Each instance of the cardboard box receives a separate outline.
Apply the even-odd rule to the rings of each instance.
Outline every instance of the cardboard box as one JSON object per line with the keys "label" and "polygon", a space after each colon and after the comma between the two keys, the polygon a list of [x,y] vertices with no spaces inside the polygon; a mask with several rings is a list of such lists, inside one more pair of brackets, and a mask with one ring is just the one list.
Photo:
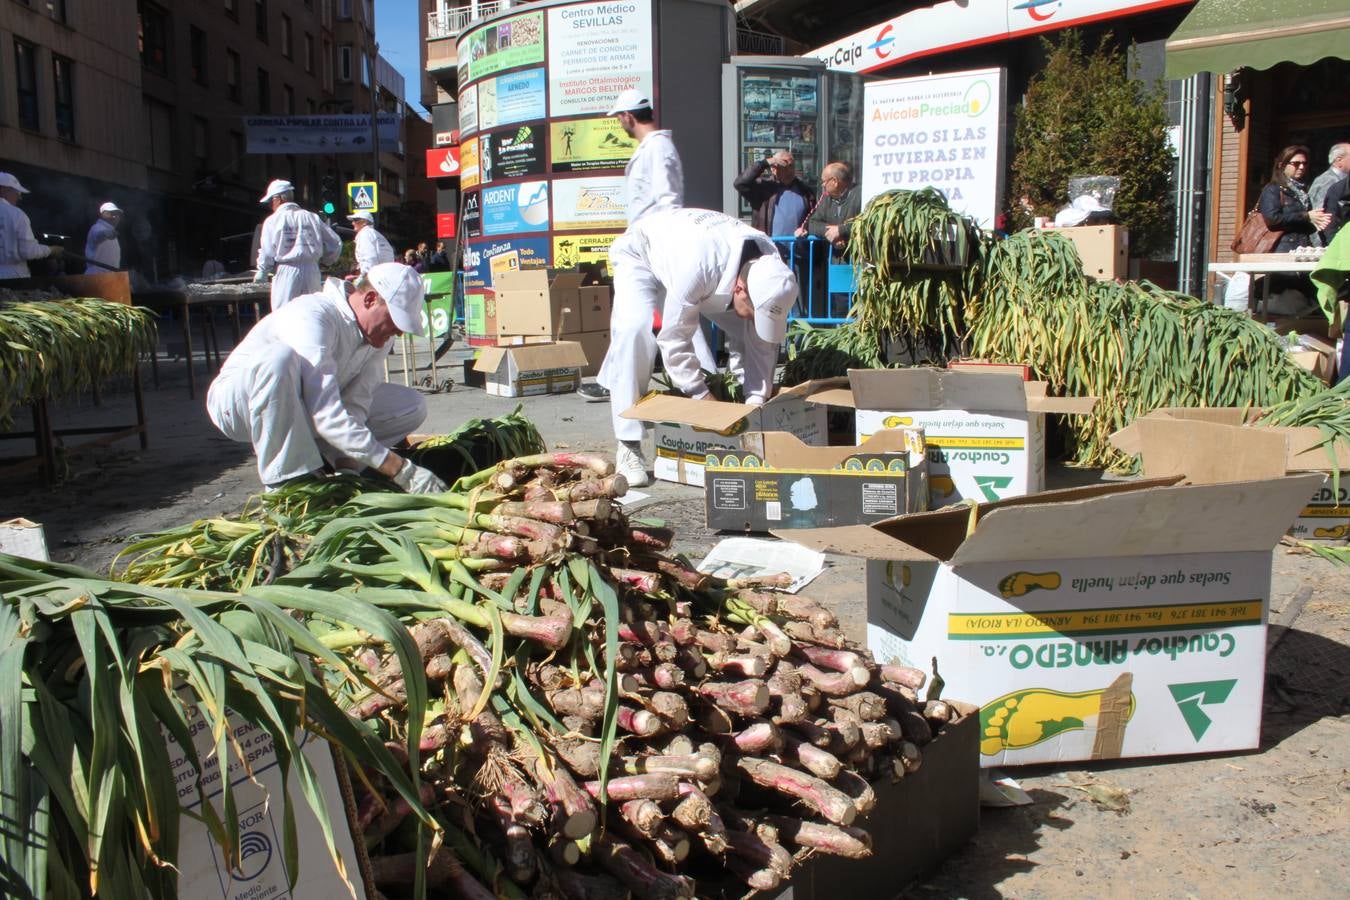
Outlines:
{"label": "cardboard box", "polygon": [[1108,281],[1128,277],[1128,229],[1118,225],[1088,226],[1044,229],[1059,233],[1073,242],[1082,261],[1085,274],[1096,279]]}
{"label": "cardboard box", "polygon": [[782,527],[822,527],[873,522],[928,508],[927,465],[923,435],[920,429],[881,430],[860,445],[849,447],[809,447],[789,433],[773,432],[742,435],[739,448],[709,451],[705,468],[705,520],[709,528],[738,531],[762,531]]}
{"label": "cardboard box", "polygon": [[981,706],[981,765],[995,766],[1228,751],[1259,746],[1272,549],[1322,475],[1300,475],[1231,483],[1176,485],[1177,478],[1097,485],[984,504],[905,516],[871,526],[775,531],[777,535],[815,549],[865,557],[868,606],[867,644],[880,663],[897,662],[929,670],[935,658],[947,694]]}
{"label": "cardboard box", "polygon": [[990,501],[1044,490],[1045,472],[1045,413],[1088,414],[1096,398],[1049,398],[1044,382],[1024,381],[1019,375],[995,370],[987,373],[918,368],[883,370],[850,370],[850,388],[821,391],[811,401],[855,408],[855,437],[859,442],[882,428],[915,427],[924,429],[929,465],[930,509],[968,499]]}
{"label": "cardboard box", "polygon": [[652,423],[655,450],[654,473],[658,479],[702,487],[705,481],[705,464],[710,451],[739,449],[739,435],[756,431],[787,432],[809,445],[825,445],[827,436],[827,413],[824,406],[806,400],[820,390],[846,389],[844,378],[809,382],[783,390],[762,407],[708,400],[695,400],[678,395],[651,394],[621,415]]}
{"label": "cardboard box", "polygon": [[[1141,455],[1145,476],[1195,474],[1210,481],[1250,478],[1268,474],[1273,463],[1276,473],[1329,473],[1333,465],[1343,473],[1336,492],[1330,479],[1316,488],[1287,533],[1304,540],[1343,540],[1350,537],[1350,444],[1340,441],[1330,447],[1322,446],[1323,437],[1317,428],[1253,427],[1245,424],[1259,417],[1259,411],[1235,408],[1163,408],[1141,417],[1111,436],[1112,444],[1125,453]],[[1260,455],[1239,453],[1237,449],[1255,440],[1267,441]]]}
{"label": "cardboard box", "polygon": [[581,370],[587,361],[580,343],[570,341],[544,345],[517,347],[489,347],[482,350],[473,370],[486,375],[484,389],[489,395],[513,397],[574,392],[580,386]]}
{"label": "cardboard box", "polygon": [[1300,333],[1293,339],[1297,343],[1289,348],[1290,358],[1299,365],[1311,372],[1325,383],[1331,384],[1337,372],[1338,354],[1335,344],[1309,333]]}
{"label": "cardboard box", "polygon": [[41,561],[50,561],[43,525],[21,517],[0,521],[0,553]]}
{"label": "cardboard box", "polygon": [[583,277],[576,272],[561,272],[550,278],[548,271],[539,269],[521,269],[494,274],[493,285],[496,295],[496,334],[504,338],[519,336],[552,340],[564,334],[583,331],[578,291]]}
{"label": "cardboard box", "polygon": [[595,285],[593,286],[583,286],[578,289],[578,299],[581,317],[580,331],[585,332],[609,331],[612,306],[612,298],[611,287],[607,285]]}
{"label": "cardboard box", "polygon": [[606,330],[591,332],[583,332],[570,337],[581,345],[587,361],[582,370],[583,377],[592,377],[598,374],[610,344],[610,332]]}

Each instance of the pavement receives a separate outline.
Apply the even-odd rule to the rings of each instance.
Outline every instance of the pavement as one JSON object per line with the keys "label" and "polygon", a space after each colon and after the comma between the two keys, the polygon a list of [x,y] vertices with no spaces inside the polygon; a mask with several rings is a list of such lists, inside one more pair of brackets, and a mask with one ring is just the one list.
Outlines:
{"label": "pavement", "polygon": [[[909,898],[1256,897],[1278,892],[1306,898],[1345,897],[1350,880],[1350,677],[1350,571],[1281,546],[1275,552],[1265,716],[1260,750],[1222,755],[1027,767],[1009,772],[1032,797],[1032,805],[983,811],[981,830],[967,846],[920,882],[894,885],[894,895]],[[64,481],[46,488],[33,476],[0,478],[0,519],[20,515],[44,523],[51,558],[103,571],[132,535],[237,511],[260,487],[249,447],[226,440],[211,427],[202,404],[209,375],[198,360],[199,397],[189,399],[181,358],[161,361],[162,385],[146,391],[151,447],[142,453],[133,439],[67,457]],[[568,395],[505,400],[462,386],[464,351],[451,351],[451,390],[428,395],[427,433],[447,432],[467,419],[502,414],[519,402],[552,447],[613,452],[607,405]],[[721,537],[704,527],[702,490],[656,481],[636,510],[645,518],[661,518],[676,529],[679,550],[698,560]],[[831,557],[826,570],[805,592],[834,608],[849,635],[862,640],[866,613],[860,561]],[[59,404],[53,411],[57,427],[125,422],[134,418],[130,394],[114,385],[97,406],[87,397]],[[1094,481],[1101,473],[1049,466],[1050,487]],[[5,441],[0,452],[12,456],[27,450],[19,441]]]}

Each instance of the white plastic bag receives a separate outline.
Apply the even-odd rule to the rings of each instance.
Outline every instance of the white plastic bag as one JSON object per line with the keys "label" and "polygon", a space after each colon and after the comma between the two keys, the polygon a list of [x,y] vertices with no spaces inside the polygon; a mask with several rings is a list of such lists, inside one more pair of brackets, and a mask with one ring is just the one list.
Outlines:
{"label": "white plastic bag", "polygon": [[1251,280],[1250,274],[1245,272],[1239,272],[1229,276],[1220,273],[1220,277],[1227,279],[1223,295],[1223,303],[1226,308],[1246,312],[1249,307]]}

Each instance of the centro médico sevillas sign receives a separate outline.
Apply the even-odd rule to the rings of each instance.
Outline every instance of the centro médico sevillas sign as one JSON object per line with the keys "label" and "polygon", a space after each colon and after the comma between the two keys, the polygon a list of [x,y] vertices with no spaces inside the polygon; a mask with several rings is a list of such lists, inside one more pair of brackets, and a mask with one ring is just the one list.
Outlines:
{"label": "centro m\u00e9dico sevillas sign", "polygon": [[945,51],[1131,15],[1165,7],[1189,4],[1193,0],[958,0],[898,15],[874,26],[802,55],[822,60],[830,70],[867,73]]}

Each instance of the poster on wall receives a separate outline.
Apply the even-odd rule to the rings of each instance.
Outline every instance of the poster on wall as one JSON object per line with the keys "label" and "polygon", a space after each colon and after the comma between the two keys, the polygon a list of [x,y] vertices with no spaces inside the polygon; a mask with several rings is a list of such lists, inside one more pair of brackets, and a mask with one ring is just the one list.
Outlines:
{"label": "poster on wall", "polygon": [[466,239],[474,239],[482,236],[480,194],[476,192],[470,192],[465,195],[462,225]]}
{"label": "poster on wall", "polygon": [[542,12],[533,12],[507,18],[471,33],[467,40],[467,53],[462,48],[459,66],[461,82],[470,82],[508,69],[544,62],[544,44],[542,32]]}
{"label": "poster on wall", "polygon": [[558,236],[553,238],[553,254],[556,268],[571,269],[582,263],[607,263],[611,245],[619,234],[581,234]]}
{"label": "poster on wall", "polygon": [[494,180],[510,179],[543,174],[545,154],[542,125],[523,125],[518,128],[483,136],[483,141],[488,145],[493,169],[492,176]]}
{"label": "poster on wall", "polygon": [[1004,69],[987,69],[869,83],[864,86],[864,121],[862,154],[862,197],[864,204],[872,197],[887,190],[933,187],[943,192],[952,208],[975,219],[983,229],[992,229],[1001,200],[1003,163],[1002,159],[1004,116]]}
{"label": "poster on wall", "polygon": [[476,86],[469,86],[460,93],[458,106],[459,114],[460,131],[462,136],[478,129],[478,91]]}
{"label": "poster on wall", "polygon": [[479,159],[479,140],[475,137],[470,137],[464,141],[460,148],[460,186],[462,190],[477,186],[480,182]]}
{"label": "poster on wall", "polygon": [[637,141],[626,134],[616,118],[597,118],[551,123],[550,155],[553,172],[580,172],[624,167],[636,149]]}
{"label": "poster on wall", "polygon": [[624,177],[618,176],[563,179],[553,181],[553,220],[555,230],[590,230],[623,229],[627,222],[624,192]]}
{"label": "poster on wall", "polygon": [[547,230],[549,219],[549,185],[547,181],[534,181],[515,184],[489,187],[485,186],[480,193],[484,235],[496,235]]}
{"label": "poster on wall", "polygon": [[545,81],[543,68],[521,72],[509,73],[478,84],[478,129],[485,130],[496,127],[545,117]]}
{"label": "poster on wall", "polygon": [[549,115],[559,117],[606,113],[614,99],[624,90],[634,88],[650,96],[653,89],[652,13],[649,0],[633,0],[621,3],[603,2],[573,4],[549,9]]}
{"label": "poster on wall", "polygon": [[466,289],[491,287],[493,276],[499,272],[525,268],[541,268],[549,265],[549,239],[545,237],[533,238],[516,238],[470,243],[463,250],[463,282]]}

